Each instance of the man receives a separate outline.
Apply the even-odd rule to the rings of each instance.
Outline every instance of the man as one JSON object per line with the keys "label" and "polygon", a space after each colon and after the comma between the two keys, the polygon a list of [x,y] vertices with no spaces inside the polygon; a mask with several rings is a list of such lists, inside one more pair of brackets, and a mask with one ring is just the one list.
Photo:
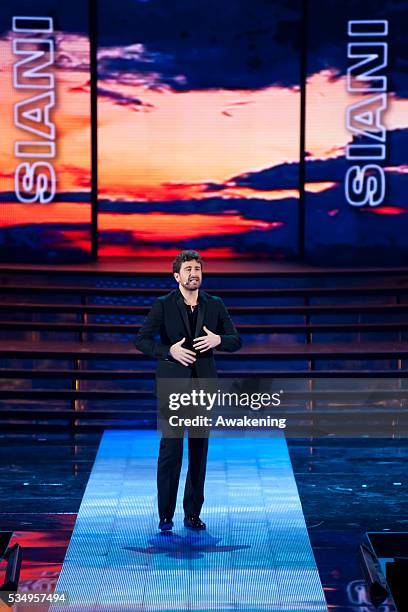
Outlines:
{"label": "man", "polygon": [[[179,288],[156,300],[145,320],[135,342],[137,348],[147,355],[158,358],[156,377],[161,378],[213,378],[217,376],[213,353],[213,349],[233,352],[241,348],[241,340],[221,299],[199,290],[202,280],[202,259],[196,251],[189,250],[179,253],[173,263],[173,274]],[[183,438],[165,437],[163,434],[160,444],[157,473],[159,524],[160,531],[168,531],[172,529],[183,453]],[[184,525],[189,528],[198,530],[207,528],[205,524],[199,517],[204,500],[204,489],[208,444],[208,437],[198,438],[189,435],[188,444],[189,461],[183,501],[184,515]]]}

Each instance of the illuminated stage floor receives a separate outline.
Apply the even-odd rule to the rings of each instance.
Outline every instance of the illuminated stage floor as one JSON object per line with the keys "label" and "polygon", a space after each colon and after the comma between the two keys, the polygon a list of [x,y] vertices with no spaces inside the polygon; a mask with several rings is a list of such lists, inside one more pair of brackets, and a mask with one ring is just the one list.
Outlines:
{"label": "illuminated stage floor", "polygon": [[[159,440],[155,431],[106,431],[103,437],[83,499],[56,590],[70,593],[70,605],[53,605],[52,612],[116,611],[159,610],[251,610],[286,611],[327,610],[324,596],[309,540],[284,437],[264,439],[211,438],[206,485],[206,500],[201,517],[207,522],[207,532],[190,532],[182,526],[181,485],[173,534],[160,534],[157,528],[155,489],[156,461]],[[184,485],[186,456],[180,482]]]}

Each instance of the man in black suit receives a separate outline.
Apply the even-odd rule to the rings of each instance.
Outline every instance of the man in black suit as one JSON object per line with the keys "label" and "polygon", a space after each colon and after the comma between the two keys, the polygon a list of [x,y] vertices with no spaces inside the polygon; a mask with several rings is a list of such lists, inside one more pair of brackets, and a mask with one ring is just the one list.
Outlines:
{"label": "man in black suit", "polygon": [[[231,352],[238,350],[241,346],[241,340],[222,300],[203,291],[199,291],[202,280],[202,259],[196,251],[191,250],[180,252],[173,263],[173,273],[178,285],[177,289],[155,301],[140,330],[135,342],[137,348],[147,355],[158,358],[156,378],[213,378],[217,376],[213,353],[213,349]],[[160,442],[157,474],[159,527],[163,531],[172,530],[183,452],[183,438],[163,437]],[[188,444],[189,461],[183,501],[185,526],[194,529],[205,529],[205,525],[200,518],[200,513],[204,500],[204,485],[207,459],[208,437],[198,438],[189,435]]]}

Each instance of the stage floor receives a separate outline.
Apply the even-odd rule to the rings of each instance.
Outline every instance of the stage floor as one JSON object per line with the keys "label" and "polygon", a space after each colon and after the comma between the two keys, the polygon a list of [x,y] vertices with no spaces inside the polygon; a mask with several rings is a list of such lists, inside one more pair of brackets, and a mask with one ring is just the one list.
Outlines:
{"label": "stage floor", "polygon": [[[244,257],[246,258],[204,258],[204,274],[222,275],[229,274],[238,277],[242,275],[270,275],[275,277],[314,276],[331,275],[335,277],[341,275],[349,275],[353,276],[363,274],[368,276],[401,274],[406,275],[408,271],[408,266],[360,266],[334,266],[314,265],[301,261],[287,261]],[[97,261],[78,263],[41,264],[19,263],[0,263],[0,273],[55,273],[62,274],[66,273],[103,274],[137,274],[141,275],[156,274],[167,274],[171,276],[172,264],[174,257],[138,257],[132,258],[110,257],[99,257]]]}
{"label": "stage floor", "polygon": [[183,528],[181,500],[186,468],[185,455],[173,534],[161,534],[157,528],[155,476],[159,437],[154,431],[105,431],[81,505],[56,590],[69,593],[70,605],[53,605],[52,612],[123,611],[217,610],[319,611],[328,610],[311,547],[284,437],[261,439],[211,437],[210,444],[204,506],[202,516],[207,523],[207,531],[195,533]]}

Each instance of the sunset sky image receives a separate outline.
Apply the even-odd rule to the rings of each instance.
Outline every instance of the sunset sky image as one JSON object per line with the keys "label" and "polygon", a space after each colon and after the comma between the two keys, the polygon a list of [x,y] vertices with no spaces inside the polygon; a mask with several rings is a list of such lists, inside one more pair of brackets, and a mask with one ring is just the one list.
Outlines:
{"label": "sunset sky image", "polygon": [[[157,249],[199,248],[206,256],[219,256],[220,248],[241,257],[253,254],[266,257],[275,252],[279,257],[296,254],[298,182],[287,188],[273,184],[264,188],[241,184],[242,178],[283,163],[296,163],[299,155],[299,82],[284,83],[281,78],[282,47],[273,41],[277,31],[276,14],[263,7],[264,30],[258,31],[258,16],[255,9],[249,17],[243,8],[228,2],[217,8],[216,18],[212,3],[198,3],[193,11],[159,2],[135,5],[122,1],[123,12],[130,16],[126,23],[113,14],[109,2],[102,6],[99,21],[100,42],[98,53],[98,134],[99,156],[98,175],[100,214],[122,214],[124,222],[121,236],[117,231],[115,249],[119,241],[126,254],[147,254],[153,246]],[[99,252],[103,255],[112,253],[112,234],[104,230],[100,235]],[[299,11],[282,7],[281,19],[287,18],[295,30],[298,26]],[[299,57],[295,52],[289,59],[292,70],[298,73]],[[256,64],[268,46],[267,67]],[[174,235],[174,222],[178,227],[178,236]]]}
{"label": "sunset sky image", "polygon": [[[309,73],[306,88],[306,137],[305,148],[307,155],[305,180],[334,181],[333,187],[317,194],[305,192],[305,256],[310,263],[340,260],[346,265],[402,264],[406,255],[406,237],[408,230],[408,214],[406,159],[406,150],[408,138],[408,80],[406,70],[406,51],[401,16],[408,7],[408,2],[385,3],[381,6],[347,2],[339,6],[336,21],[332,19],[333,4],[310,0],[308,38],[314,42],[307,56]],[[351,166],[379,163],[368,160],[360,163],[346,160],[346,145],[352,142],[368,142],[370,138],[349,131],[346,125],[347,110],[353,105],[364,102],[366,109],[370,107],[370,100],[379,95],[379,91],[347,92],[347,69],[356,62],[347,58],[347,45],[352,42],[379,42],[379,37],[352,38],[347,36],[349,20],[361,20],[363,16],[367,20],[387,20],[389,35],[381,38],[387,49],[387,65],[374,74],[386,76],[387,90],[383,93],[387,107],[380,115],[380,120],[385,129],[386,160],[380,162],[385,178],[385,192],[383,201],[377,206],[351,206],[345,197],[345,176]],[[322,23],[329,24],[326,30],[322,30]],[[318,71],[323,62],[327,65]]]}
{"label": "sunset sky image", "polygon": [[[300,3],[276,2],[273,8],[258,0],[251,4],[208,1],[192,5],[184,0],[171,7],[162,0],[143,2],[103,0],[98,6],[98,254],[103,257],[172,254],[184,248],[197,248],[207,256],[293,258],[298,255],[299,209],[300,71]],[[385,118],[392,159],[387,164],[388,198],[383,211],[356,211],[344,199],[345,147],[354,138],[345,127],[346,107],[360,98],[346,93],[345,23],[351,10],[347,3],[328,33],[318,26],[328,15],[312,0],[309,39],[313,41],[307,54],[306,115],[306,227],[310,248],[317,248],[321,241],[333,239],[336,245],[343,221],[350,241],[381,243],[387,226],[387,240],[399,242],[399,228],[394,226],[396,216],[405,223],[405,174],[394,143],[407,140],[407,100],[404,77],[397,63],[388,94],[389,105]],[[64,30],[57,33],[57,105],[52,114],[57,127],[57,159],[58,196],[48,205],[17,203],[14,194],[14,172],[17,162],[12,153],[14,143],[22,133],[12,125],[12,108],[22,94],[11,87],[11,33],[5,30],[0,40],[0,74],[5,122],[0,150],[0,180],[3,204],[0,249],[25,248],[65,253],[67,258],[88,257],[90,249],[90,98],[89,41],[85,26],[83,5],[74,0],[69,13],[61,7]],[[82,27],[75,27],[73,14],[76,6],[83,19]]]}
{"label": "sunset sky image", "polygon": [[[52,72],[55,76],[55,89],[56,105],[50,112],[50,118],[56,127],[56,155],[54,159],[43,159],[54,167],[57,179],[57,194],[54,200],[48,204],[24,203],[18,202],[15,192],[15,172],[18,165],[28,159],[14,157],[14,144],[21,141],[39,142],[40,137],[16,126],[13,113],[13,105],[45,91],[37,89],[16,89],[13,85],[13,65],[17,61],[12,51],[12,41],[16,34],[8,31],[0,38],[0,82],[2,93],[2,139],[0,147],[0,199],[2,210],[0,225],[0,249],[10,256],[47,258],[47,252],[53,258],[61,251],[65,251],[67,257],[80,260],[89,257],[91,247],[90,162],[91,147],[90,138],[90,92],[82,86],[89,78],[89,41],[87,36],[60,32],[55,33],[56,58]],[[84,238],[79,249],[70,235],[79,223]],[[37,107],[34,102],[26,107],[33,110]],[[41,161],[33,158],[28,161]]]}

